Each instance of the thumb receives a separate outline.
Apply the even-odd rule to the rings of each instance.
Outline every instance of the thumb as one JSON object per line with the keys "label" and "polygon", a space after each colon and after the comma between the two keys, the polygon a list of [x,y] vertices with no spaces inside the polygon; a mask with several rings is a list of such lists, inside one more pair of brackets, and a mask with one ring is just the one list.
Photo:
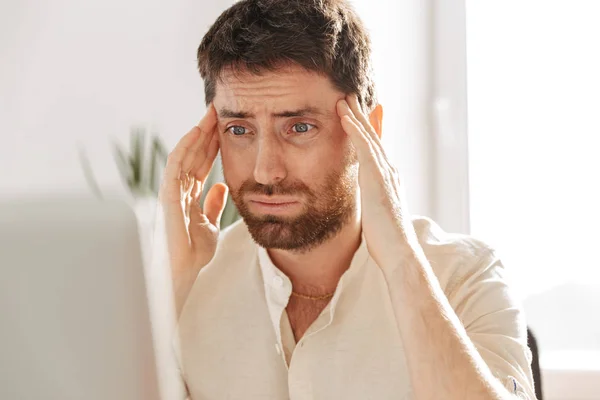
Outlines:
{"label": "thumb", "polygon": [[218,228],[219,228],[220,224],[220,220],[225,207],[228,193],[228,188],[225,184],[221,183],[217,183],[212,186],[206,196],[204,204],[204,213],[210,222]]}

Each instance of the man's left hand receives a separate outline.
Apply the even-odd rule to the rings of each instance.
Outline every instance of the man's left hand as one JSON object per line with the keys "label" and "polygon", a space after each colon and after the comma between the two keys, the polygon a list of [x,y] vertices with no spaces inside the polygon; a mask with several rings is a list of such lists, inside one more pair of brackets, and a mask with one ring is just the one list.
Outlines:
{"label": "man's left hand", "polygon": [[360,106],[356,95],[350,95],[343,99],[339,100],[337,104],[337,110],[343,128],[350,138],[355,148],[359,164],[359,183],[361,196],[362,218],[362,228],[370,254],[381,268],[394,269],[398,264],[404,254],[409,254],[419,247],[409,213],[406,209],[401,182],[398,171],[389,160],[384,150],[378,133],[372,125]]}

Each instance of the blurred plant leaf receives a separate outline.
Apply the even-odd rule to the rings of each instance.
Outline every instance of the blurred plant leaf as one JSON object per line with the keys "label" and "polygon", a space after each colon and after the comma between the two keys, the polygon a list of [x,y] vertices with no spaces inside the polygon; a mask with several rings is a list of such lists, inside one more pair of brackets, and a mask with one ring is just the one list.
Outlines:
{"label": "blurred plant leaf", "polygon": [[150,174],[150,188],[153,193],[158,193],[160,184],[160,177],[158,176],[157,165],[161,166],[163,169],[166,164],[168,153],[165,147],[157,136],[154,136],[151,147]]}
{"label": "blurred plant leaf", "polygon": [[131,174],[134,186],[134,187],[141,188],[142,184],[142,175],[144,152],[144,132],[143,128],[138,127],[134,127],[131,131],[131,155],[129,160],[131,168]]}
{"label": "blurred plant leaf", "polygon": [[80,145],[78,148],[78,153],[80,162],[83,170],[84,176],[93,193],[99,198],[102,199],[103,195],[97,182],[94,177],[89,159],[82,146]]}
{"label": "blurred plant leaf", "polygon": [[135,186],[133,174],[131,166],[131,161],[127,155],[126,155],[125,151],[121,149],[119,145],[115,142],[113,145],[113,154],[123,182],[124,182],[131,191]]}
{"label": "blurred plant leaf", "polygon": [[[161,175],[168,159],[168,151],[156,133],[148,135],[143,127],[133,126],[130,130],[130,136],[129,140],[130,146],[129,150],[124,149],[117,141],[113,140],[112,146],[113,154],[121,179],[135,198],[146,196],[158,196],[161,180]],[[94,178],[89,160],[81,147],[79,154],[85,177],[91,189],[99,198],[103,197],[99,187]],[[221,220],[220,226],[222,230],[241,218],[229,194]],[[206,181],[201,200],[203,202],[207,192],[215,183],[224,181],[223,177],[221,160],[219,155]],[[146,151],[146,136],[149,136],[150,150]]]}

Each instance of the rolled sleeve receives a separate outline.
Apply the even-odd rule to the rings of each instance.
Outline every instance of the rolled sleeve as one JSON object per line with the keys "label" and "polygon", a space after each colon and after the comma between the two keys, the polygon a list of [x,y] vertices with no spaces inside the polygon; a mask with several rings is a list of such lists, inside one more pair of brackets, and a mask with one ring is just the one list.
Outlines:
{"label": "rolled sleeve", "polygon": [[492,373],[510,392],[523,399],[536,399],[531,367],[532,354],[527,344],[527,328],[524,317],[522,306],[510,289],[506,272],[500,260],[493,251],[486,251],[485,255],[479,258],[479,262],[459,277],[455,283],[453,292],[449,299],[458,316],[479,353],[490,369]]}

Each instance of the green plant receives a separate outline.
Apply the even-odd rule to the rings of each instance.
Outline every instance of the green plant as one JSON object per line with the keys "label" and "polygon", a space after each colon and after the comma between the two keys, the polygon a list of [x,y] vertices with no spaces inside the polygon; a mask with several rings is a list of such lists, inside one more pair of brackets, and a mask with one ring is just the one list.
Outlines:
{"label": "green plant", "polygon": [[[147,133],[144,127],[135,126],[130,129],[130,147],[129,152],[114,140],[112,144],[113,156],[116,162],[122,180],[126,185],[134,198],[150,196],[157,197],[160,184],[160,175],[165,166],[168,153],[164,145],[156,134],[151,135],[149,151],[145,146]],[[80,146],[79,156],[85,177],[91,189],[100,198],[104,197],[94,177],[89,160],[84,150]]]}
{"label": "green plant", "polygon": [[[147,197],[147,196],[158,197],[162,172],[166,164],[168,152],[156,133],[150,136],[150,148],[146,149],[146,141],[147,133],[146,129],[140,126],[133,126],[130,131],[130,147],[128,151],[114,140],[112,145],[113,156],[119,170],[121,178],[134,198]],[[85,177],[91,189],[97,197],[103,198],[102,192],[93,175],[91,165],[85,151],[80,146],[79,156]],[[222,229],[237,221],[240,217],[232,200],[229,195],[222,217],[220,225]],[[216,183],[223,181],[220,158],[216,159],[215,164],[206,180],[204,187],[209,188]],[[205,191],[201,200],[204,201]]]}
{"label": "green plant", "polygon": [[113,142],[113,154],[120,172],[122,179],[127,186],[134,197],[152,196],[157,197],[160,185],[160,175],[165,166],[168,153],[157,135],[151,135],[151,139],[149,159],[148,158],[145,143],[146,130],[142,127],[132,127],[130,137],[130,151],[129,155],[118,143]]}

